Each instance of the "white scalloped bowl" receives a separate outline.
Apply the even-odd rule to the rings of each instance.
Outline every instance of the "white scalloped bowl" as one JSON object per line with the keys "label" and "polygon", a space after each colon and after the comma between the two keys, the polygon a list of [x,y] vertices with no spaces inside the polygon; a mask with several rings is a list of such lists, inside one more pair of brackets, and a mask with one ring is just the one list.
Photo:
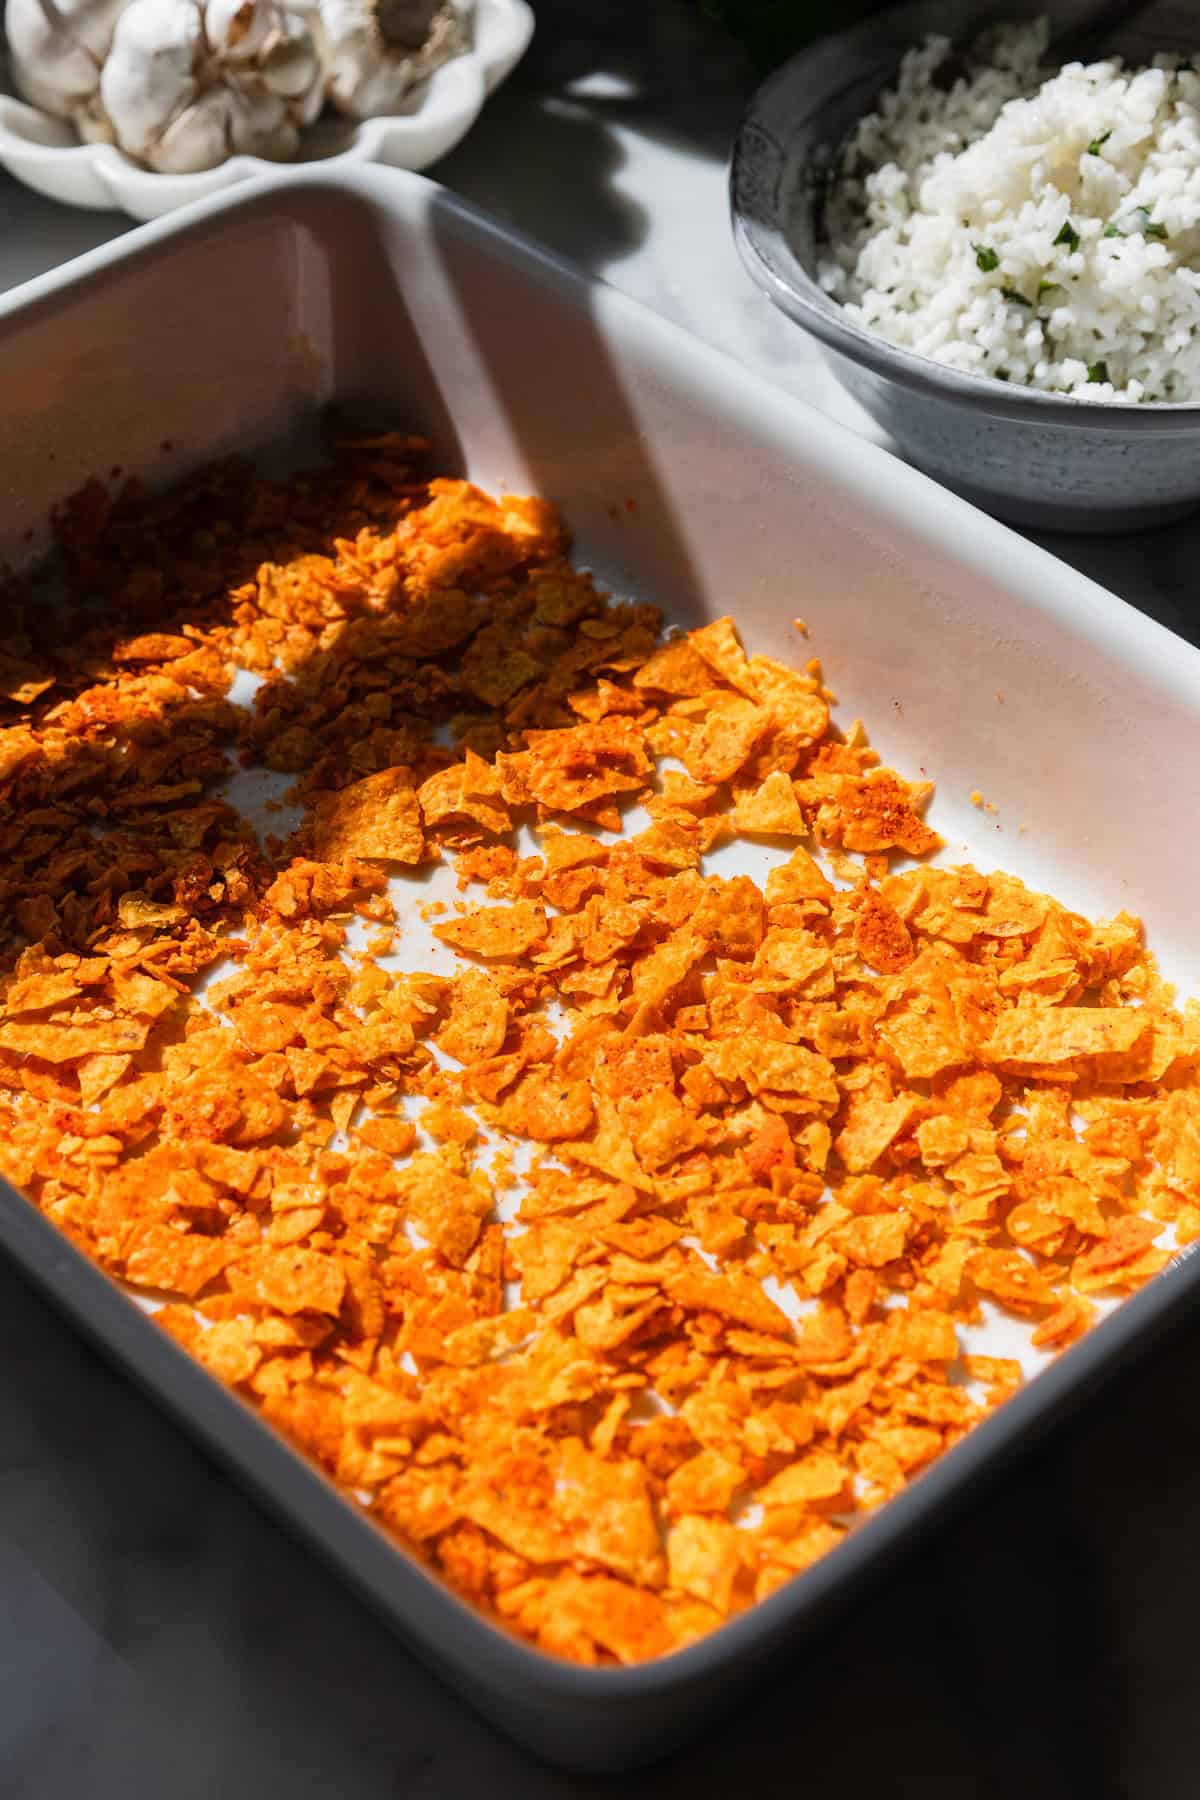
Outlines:
{"label": "white scalloped bowl", "polygon": [[0,92],[0,165],[23,184],[53,199],[79,207],[101,210],[119,209],[140,220],[150,220],[244,180],[315,161],[339,164],[377,162],[415,171],[425,169],[447,154],[470,130],[490,93],[508,76],[526,50],[534,29],[534,15],[526,0],[475,0],[472,49],[440,67],[417,91],[412,110],[359,122],[323,118],[307,135],[307,154],[288,165],[241,154],[210,170],[191,174],[163,174],[146,170],[112,145],[80,144],[69,126],[5,92]]}

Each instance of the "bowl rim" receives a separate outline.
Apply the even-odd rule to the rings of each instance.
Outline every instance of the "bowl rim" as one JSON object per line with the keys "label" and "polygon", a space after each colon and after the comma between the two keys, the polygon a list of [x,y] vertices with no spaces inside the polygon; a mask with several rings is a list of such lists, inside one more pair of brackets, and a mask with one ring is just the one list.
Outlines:
{"label": "bowl rim", "polygon": [[[847,318],[840,304],[828,297],[796,257],[777,207],[752,213],[745,203],[752,184],[748,171],[765,144],[786,164],[790,149],[764,121],[779,96],[802,86],[815,68],[824,63],[826,76],[839,67],[844,50],[878,32],[880,15],[857,26],[822,38],[793,55],[756,88],[743,114],[732,147],[728,192],[733,240],[748,274],[779,310],[838,352],[887,379],[944,402],[1005,417],[1027,419],[1085,429],[1122,427],[1137,434],[1195,429],[1200,422],[1200,401],[1166,402],[1095,401],[1007,383],[953,369],[915,351],[897,345]],[[886,20],[909,9],[898,5],[881,16]]]}

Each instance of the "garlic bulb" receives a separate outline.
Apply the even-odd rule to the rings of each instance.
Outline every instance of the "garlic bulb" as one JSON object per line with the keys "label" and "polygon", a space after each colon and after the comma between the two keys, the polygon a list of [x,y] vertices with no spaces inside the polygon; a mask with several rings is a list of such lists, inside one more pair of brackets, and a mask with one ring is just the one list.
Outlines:
{"label": "garlic bulb", "polygon": [[7,0],[4,20],[13,77],[19,92],[33,105],[55,117],[72,121],[95,100],[102,67],[110,46],[117,19],[128,0]]}
{"label": "garlic bulb", "polygon": [[339,111],[359,119],[401,111],[410,91],[443,64],[469,47],[468,12],[452,0],[318,0],[318,20],[327,75],[327,95]]}
{"label": "garlic bulb", "polygon": [[316,118],[324,99],[324,70],[305,9],[273,0],[108,0],[72,0],[8,0],[6,18],[17,84],[31,102],[72,121],[84,140],[112,142],[152,170],[179,174],[212,168],[238,152],[285,160],[297,153],[301,128]]}

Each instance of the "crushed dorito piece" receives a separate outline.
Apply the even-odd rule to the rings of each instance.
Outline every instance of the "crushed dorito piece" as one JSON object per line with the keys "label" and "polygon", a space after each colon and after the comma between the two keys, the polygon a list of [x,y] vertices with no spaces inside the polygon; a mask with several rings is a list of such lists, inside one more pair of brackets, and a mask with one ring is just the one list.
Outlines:
{"label": "crushed dorito piece", "polygon": [[420,804],[408,769],[396,766],[363,778],[317,804],[314,826],[314,843],[321,860],[336,862],[349,856],[414,864],[424,859],[424,842]]}

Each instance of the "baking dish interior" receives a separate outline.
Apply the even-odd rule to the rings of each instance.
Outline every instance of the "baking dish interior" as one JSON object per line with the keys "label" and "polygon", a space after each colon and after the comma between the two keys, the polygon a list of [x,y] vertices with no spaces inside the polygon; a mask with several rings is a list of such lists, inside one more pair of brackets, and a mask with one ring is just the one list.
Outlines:
{"label": "baking dish interior", "polygon": [[[731,612],[750,648],[796,662],[819,654],[846,724],[861,714],[886,762],[939,783],[931,818],[948,841],[943,859],[1005,868],[1089,913],[1144,912],[1164,968],[1187,990],[1200,983],[1192,898],[1200,853],[1178,824],[1200,707],[1197,654],[1036,549],[632,305],[523,245],[420,179],[366,170],[350,176],[290,180],[147,233],[139,246],[47,282],[0,314],[0,374],[7,403],[0,431],[0,556],[21,565],[44,550],[47,512],[90,477],[136,474],[156,484],[234,450],[293,461],[315,450],[322,413],[333,404],[364,422],[425,432],[440,471],[464,473],[493,491],[536,491],[559,503],[574,532],[576,555],[618,591],[660,603],[669,622],[686,627]],[[677,1672],[565,1670],[447,1606],[409,1625],[443,1669],[475,1657],[474,1697],[507,1726],[569,1761],[626,1763],[700,1727],[838,1587],[839,1572],[818,1571],[677,1659]],[[837,1566],[848,1574],[887,1547],[1016,1428],[998,1418],[893,1506]],[[316,1536],[334,1515],[287,1466],[282,1445],[258,1485],[308,1496],[294,1510]],[[237,1403],[214,1393],[209,1439],[219,1438]],[[359,1556],[355,1578],[370,1588],[378,1562]],[[362,1545],[334,1551],[350,1567]]]}

